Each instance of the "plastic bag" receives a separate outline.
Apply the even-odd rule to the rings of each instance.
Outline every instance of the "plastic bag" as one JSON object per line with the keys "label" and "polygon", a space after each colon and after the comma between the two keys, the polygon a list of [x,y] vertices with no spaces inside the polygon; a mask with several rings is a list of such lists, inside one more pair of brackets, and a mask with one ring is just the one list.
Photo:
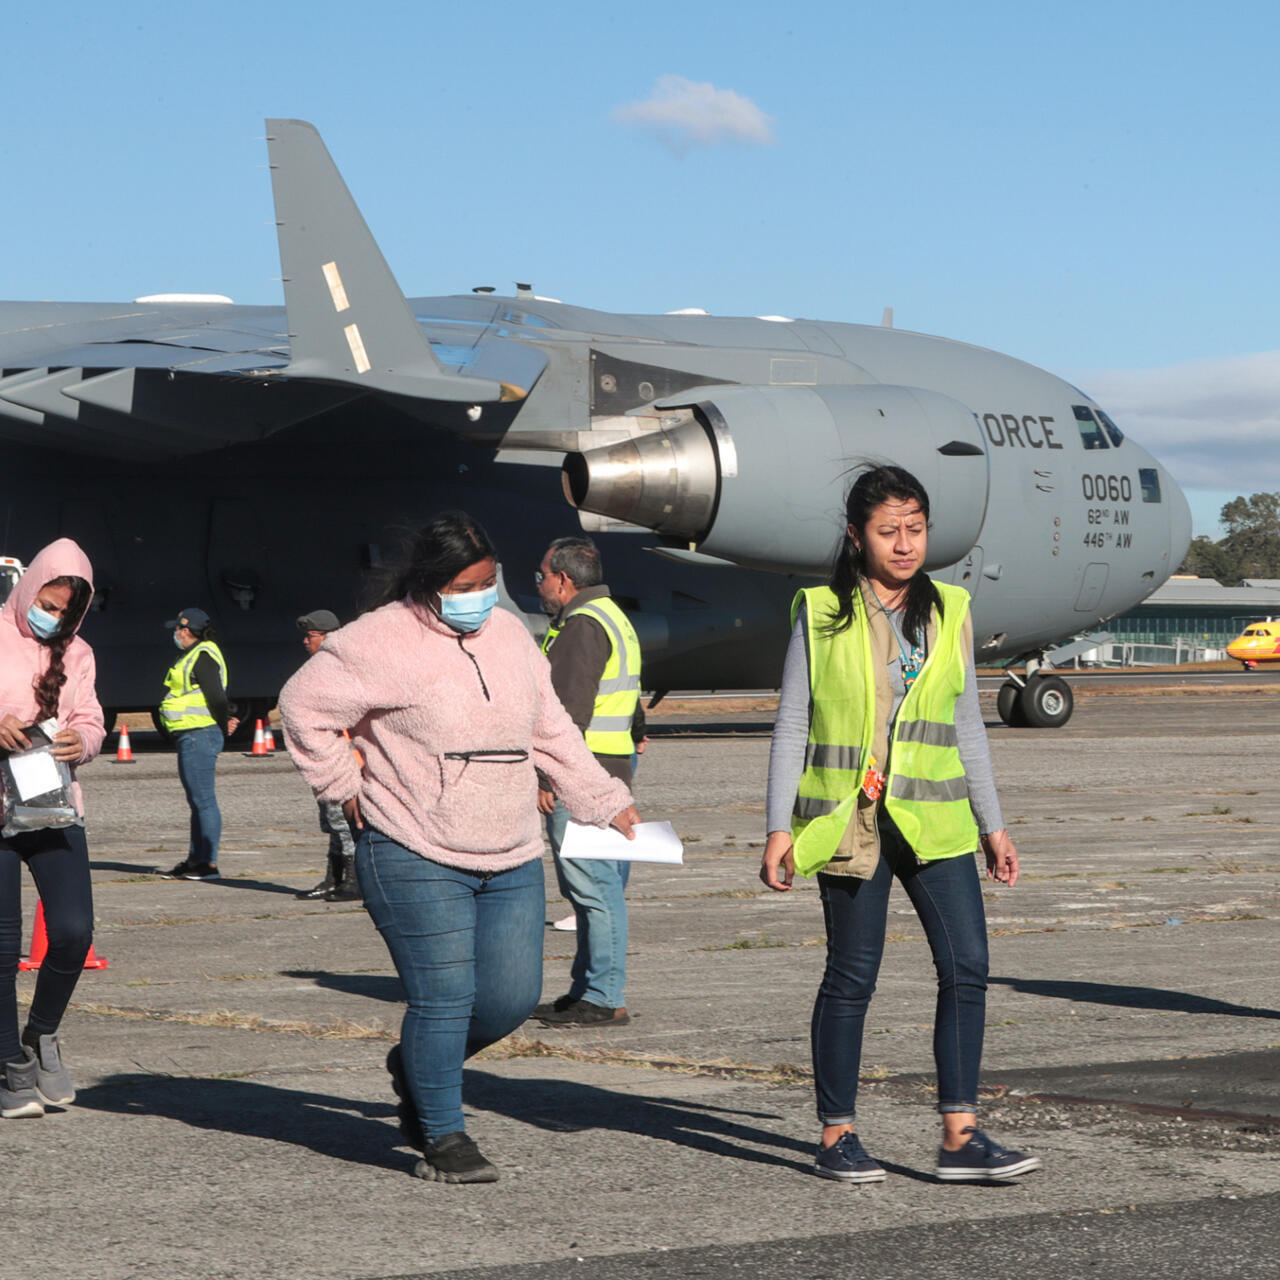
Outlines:
{"label": "plastic bag", "polygon": [[70,768],[65,762],[54,759],[52,739],[58,730],[57,721],[51,718],[24,731],[31,744],[30,749],[6,754],[0,762],[0,812],[3,816],[0,835],[6,838],[31,831],[70,826],[80,819],[71,793],[72,779]]}

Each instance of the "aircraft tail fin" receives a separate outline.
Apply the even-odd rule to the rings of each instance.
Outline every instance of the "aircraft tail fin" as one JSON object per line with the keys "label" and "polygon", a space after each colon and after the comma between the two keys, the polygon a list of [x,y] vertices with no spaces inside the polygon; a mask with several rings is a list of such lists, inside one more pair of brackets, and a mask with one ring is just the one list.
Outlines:
{"label": "aircraft tail fin", "polygon": [[292,357],[283,374],[412,397],[463,403],[495,402],[503,397],[501,383],[465,376],[444,367],[436,357],[315,126],[301,120],[269,119],[266,127]]}

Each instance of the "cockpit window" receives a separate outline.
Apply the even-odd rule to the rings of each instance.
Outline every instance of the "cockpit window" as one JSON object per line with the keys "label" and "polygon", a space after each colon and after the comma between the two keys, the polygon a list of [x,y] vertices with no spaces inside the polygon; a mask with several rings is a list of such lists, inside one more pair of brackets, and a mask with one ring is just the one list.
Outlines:
{"label": "cockpit window", "polygon": [[1105,449],[1109,447],[1107,439],[1101,426],[1088,406],[1076,405],[1073,410],[1084,448],[1088,450]]}
{"label": "cockpit window", "polygon": [[1138,468],[1139,485],[1144,503],[1161,503],[1161,489],[1158,470],[1154,468]]}
{"label": "cockpit window", "polygon": [[1124,439],[1124,435],[1109,416],[1100,409],[1095,411],[1113,447],[1119,447]]}

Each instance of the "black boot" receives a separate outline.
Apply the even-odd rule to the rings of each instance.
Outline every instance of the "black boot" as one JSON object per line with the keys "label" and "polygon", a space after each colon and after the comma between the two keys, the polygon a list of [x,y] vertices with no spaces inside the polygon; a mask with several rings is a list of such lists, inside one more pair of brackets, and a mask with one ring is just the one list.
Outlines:
{"label": "black boot", "polygon": [[317,885],[311,889],[299,892],[295,895],[302,899],[321,899],[328,900],[328,896],[336,888],[342,877],[342,869],[343,861],[340,855],[329,853],[325,878]]}
{"label": "black boot", "polygon": [[362,901],[362,895],[359,887],[354,856],[342,856],[341,861],[341,872],[338,881],[324,896],[324,901],[335,902]]}

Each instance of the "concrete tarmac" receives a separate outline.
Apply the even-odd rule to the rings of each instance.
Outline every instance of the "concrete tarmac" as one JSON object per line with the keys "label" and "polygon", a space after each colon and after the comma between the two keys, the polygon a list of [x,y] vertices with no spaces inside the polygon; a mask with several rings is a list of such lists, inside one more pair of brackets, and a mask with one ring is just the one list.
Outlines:
{"label": "concrete tarmac", "polygon": [[[810,1174],[816,1132],[809,1070],[808,1019],[823,963],[821,907],[812,884],[770,895],[758,884],[769,704],[698,703],[656,716],[636,792],[643,815],[671,818],[687,843],[684,868],[638,866],[630,887],[629,1026],[605,1032],[551,1032],[532,1024],[470,1065],[466,1094],[469,1130],[503,1173],[498,1185],[450,1188],[408,1177],[417,1156],[400,1142],[384,1059],[403,1012],[401,986],[363,909],[294,898],[321,875],[324,845],[312,799],[286,758],[222,757],[223,881],[165,882],[153,874],[184,856],[187,813],[172,758],[135,733],[135,765],[102,759],[84,770],[102,971],[85,973],[61,1035],[80,1096],[42,1119],[0,1123],[10,1177],[0,1279],[49,1273],[89,1280],[428,1276],[526,1277],[939,1275],[966,1269],[983,1276],[1275,1276],[1280,1205],[1280,801],[1269,775],[1280,741],[1275,701],[1197,687],[1196,693],[1078,692],[1076,715],[1062,731],[1008,730],[984,693],[1001,801],[1026,869],[1018,887],[986,889],[992,949],[982,1123],[1000,1142],[1040,1155],[1045,1168],[1008,1188],[936,1183],[931,1038],[934,978],[926,944],[905,895],[895,889],[881,982],[869,1016],[859,1109],[862,1138],[890,1172],[886,1183],[855,1190]],[[546,996],[564,991],[574,936],[546,931]],[[565,912],[549,875],[548,921]]]}

